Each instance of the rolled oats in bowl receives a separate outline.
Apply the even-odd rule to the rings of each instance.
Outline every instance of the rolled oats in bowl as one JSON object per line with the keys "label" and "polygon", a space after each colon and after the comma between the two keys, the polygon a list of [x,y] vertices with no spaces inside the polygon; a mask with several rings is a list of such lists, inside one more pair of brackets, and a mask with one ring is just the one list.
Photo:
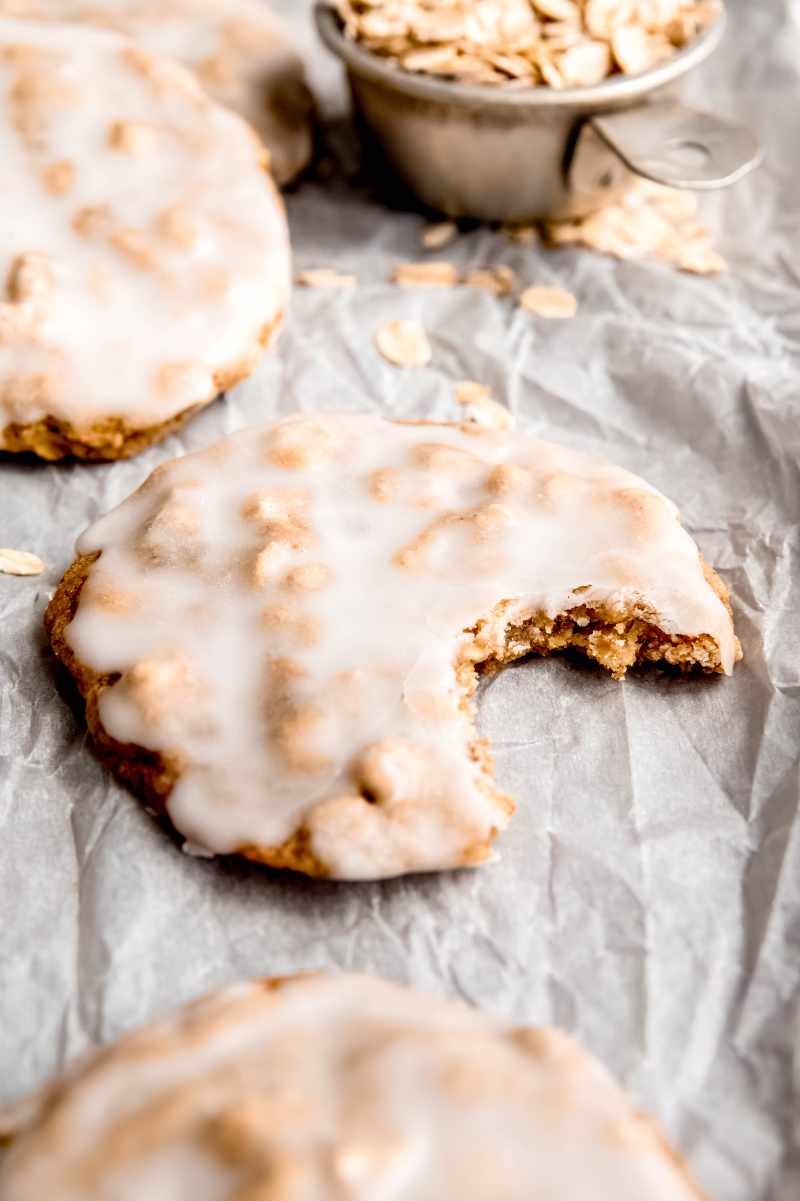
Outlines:
{"label": "rolled oats in bowl", "polygon": [[684,48],[713,23],[722,10],[721,0],[331,0],[332,7],[339,12],[347,37],[410,72],[508,88],[547,86],[558,89],[594,85],[615,74],[636,75],[659,65]]}

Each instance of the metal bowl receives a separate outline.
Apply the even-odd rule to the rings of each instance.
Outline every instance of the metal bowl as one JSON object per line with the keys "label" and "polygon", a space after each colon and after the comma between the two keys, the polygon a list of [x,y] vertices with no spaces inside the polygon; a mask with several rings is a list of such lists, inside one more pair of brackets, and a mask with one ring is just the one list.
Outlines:
{"label": "metal bowl", "polygon": [[346,38],[337,14],[322,0],[316,4],[316,23],[323,41],[345,64],[357,114],[395,171],[425,204],[450,216],[510,221],[582,216],[601,206],[628,184],[632,173],[671,186],[703,190],[728,186],[758,166],[762,152],[751,132],[715,116],[686,108],[675,98],[685,77],[716,51],[727,25],[724,12],[694,43],[653,69],[636,76],[615,76],[597,85],[557,90],[544,86],[516,90],[446,81],[408,72]]}

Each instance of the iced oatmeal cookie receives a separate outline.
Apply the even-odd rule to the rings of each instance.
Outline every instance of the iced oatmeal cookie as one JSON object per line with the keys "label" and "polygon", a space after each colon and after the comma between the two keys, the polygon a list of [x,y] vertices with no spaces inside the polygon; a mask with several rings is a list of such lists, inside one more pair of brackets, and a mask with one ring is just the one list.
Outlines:
{"label": "iced oatmeal cookie", "polygon": [[725,587],[703,560],[669,500],[625,470],[548,443],[466,419],[462,426],[394,423],[366,415],[301,415],[234,435],[204,452],[162,465],[133,496],[90,528],[47,611],[46,623],[55,651],[78,682],[97,749],[114,771],[196,848],[346,880],[481,864],[514,808],[493,782],[489,748],[476,734],[472,701],[478,673],[523,656],[576,648],[620,678],[635,664],[654,662],[709,672],[730,672],[739,654]]}
{"label": "iced oatmeal cookie", "polygon": [[161,1201],[529,1201],[702,1201],[701,1194],[652,1121],[640,1114],[608,1072],[565,1034],[552,1028],[514,1028],[477,1011],[366,977],[342,975],[256,981],[217,992],[83,1060],[52,1085],[31,1108],[27,1126],[0,1169],[2,1201]]}
{"label": "iced oatmeal cookie", "polygon": [[0,193],[0,450],[33,452],[50,460],[70,453],[85,459],[128,457],[159,438],[252,370],[281,321],[289,293],[289,248],[283,205],[264,166],[264,151],[246,122],[209,100],[191,72],[113,33],[76,26],[0,19],[0,141],[4,181]]}
{"label": "iced oatmeal cookie", "polygon": [[219,103],[238,112],[257,130],[269,152],[271,172],[280,185],[290,182],[309,163],[313,149],[314,105],[305,80],[304,67],[286,31],[263,0],[0,0],[0,16],[93,24],[130,37],[147,50],[176,59],[194,71],[207,93]]}

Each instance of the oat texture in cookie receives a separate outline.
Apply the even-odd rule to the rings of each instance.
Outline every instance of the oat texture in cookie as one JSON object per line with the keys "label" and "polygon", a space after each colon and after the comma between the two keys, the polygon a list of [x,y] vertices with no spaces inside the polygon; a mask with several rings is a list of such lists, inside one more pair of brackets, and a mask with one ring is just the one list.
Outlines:
{"label": "oat texture in cookie", "polygon": [[191,73],[115,34],[79,26],[0,20],[0,139],[4,181],[0,193],[0,448],[56,458],[70,452],[86,457],[114,458],[135,452],[252,370],[286,306],[289,288],[288,239],[283,206],[264,167],[262,147],[245,121],[210,101]]}
{"label": "oat texture in cookie", "polygon": [[46,622],[54,648],[79,683],[97,748],[117,773],[195,847],[348,880],[480,864],[490,858],[493,838],[508,824],[513,805],[493,781],[489,748],[476,734],[472,700],[478,672],[529,654],[577,648],[620,678],[634,664],[650,662],[729,673],[739,653],[724,587],[704,562],[669,500],[625,470],[501,427],[506,413],[469,381],[459,390],[467,411],[462,425],[394,423],[369,415],[302,415],[234,435],[205,452],[161,465],[140,490],[82,535],[75,561],[49,606]]}
{"label": "oat texture in cookie", "polygon": [[303,65],[282,25],[261,0],[0,0],[0,17],[88,23],[131,37],[146,50],[175,59],[193,69],[207,93],[217,102],[238,112],[257,130],[269,152],[271,172],[280,184],[289,183],[309,162],[313,151],[314,105],[305,80]]}
{"label": "oat texture in cookie", "polygon": [[671,58],[679,50],[687,46],[715,20],[722,9],[719,0],[478,0],[339,0],[329,0],[341,17],[346,35],[405,70],[471,83],[513,88],[544,86],[560,89],[593,85],[615,74],[637,75]]}
{"label": "oat texture in cookie", "polygon": [[608,1072],[565,1033],[553,1028],[514,1027],[466,1006],[433,998],[364,975],[310,976],[238,984],[201,999],[78,1063],[44,1093],[0,1170],[2,1201],[329,1201],[546,1201],[703,1201],[686,1168],[652,1121],[640,1113]]}

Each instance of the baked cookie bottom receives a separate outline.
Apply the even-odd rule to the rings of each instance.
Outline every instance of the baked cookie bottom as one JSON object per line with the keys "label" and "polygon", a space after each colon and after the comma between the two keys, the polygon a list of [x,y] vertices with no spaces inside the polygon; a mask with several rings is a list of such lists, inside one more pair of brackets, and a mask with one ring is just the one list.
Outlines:
{"label": "baked cookie bottom", "polygon": [[[456,679],[461,692],[461,706],[474,726],[474,696],[481,676],[498,671],[505,664],[526,657],[575,650],[602,666],[620,680],[629,668],[655,661],[683,672],[722,673],[718,643],[709,636],[670,635],[661,630],[642,604],[625,610],[619,608],[579,606],[552,618],[539,613],[502,626],[502,603],[490,616],[466,632],[471,635],[456,664]],[[130,789],[153,815],[169,822],[167,802],[182,769],[178,759],[137,745],[117,742],[105,729],[99,716],[99,700],[104,688],[116,682],[119,673],[100,674],[81,662],[67,643],[66,631],[78,608],[82,588],[101,552],[79,556],[65,573],[45,613],[44,622],[54,653],[74,679],[85,705],[85,715],[96,755],[124,785]],[[286,841],[276,846],[241,845],[235,854],[267,866],[323,878],[332,873],[314,853],[309,832],[302,824]],[[493,776],[493,759],[488,741],[475,735],[467,751],[480,770],[480,785],[493,801],[498,813],[498,823],[485,842],[464,849],[461,866],[476,866],[492,857],[492,842],[516,808],[512,798],[498,789]],[[728,589],[713,569],[703,560],[706,579],[731,613]],[[743,655],[736,640],[737,662]]]}
{"label": "baked cookie bottom", "polygon": [[214,385],[211,394],[163,422],[138,428],[120,417],[107,417],[82,429],[50,415],[30,424],[12,423],[0,431],[0,451],[15,453],[31,452],[45,461],[56,461],[69,456],[84,461],[113,461],[126,459],[161,441],[178,429],[196,413],[251,374],[266,349],[279,331],[283,318],[282,313],[261,329],[254,349],[230,368],[220,370],[214,374]]}

